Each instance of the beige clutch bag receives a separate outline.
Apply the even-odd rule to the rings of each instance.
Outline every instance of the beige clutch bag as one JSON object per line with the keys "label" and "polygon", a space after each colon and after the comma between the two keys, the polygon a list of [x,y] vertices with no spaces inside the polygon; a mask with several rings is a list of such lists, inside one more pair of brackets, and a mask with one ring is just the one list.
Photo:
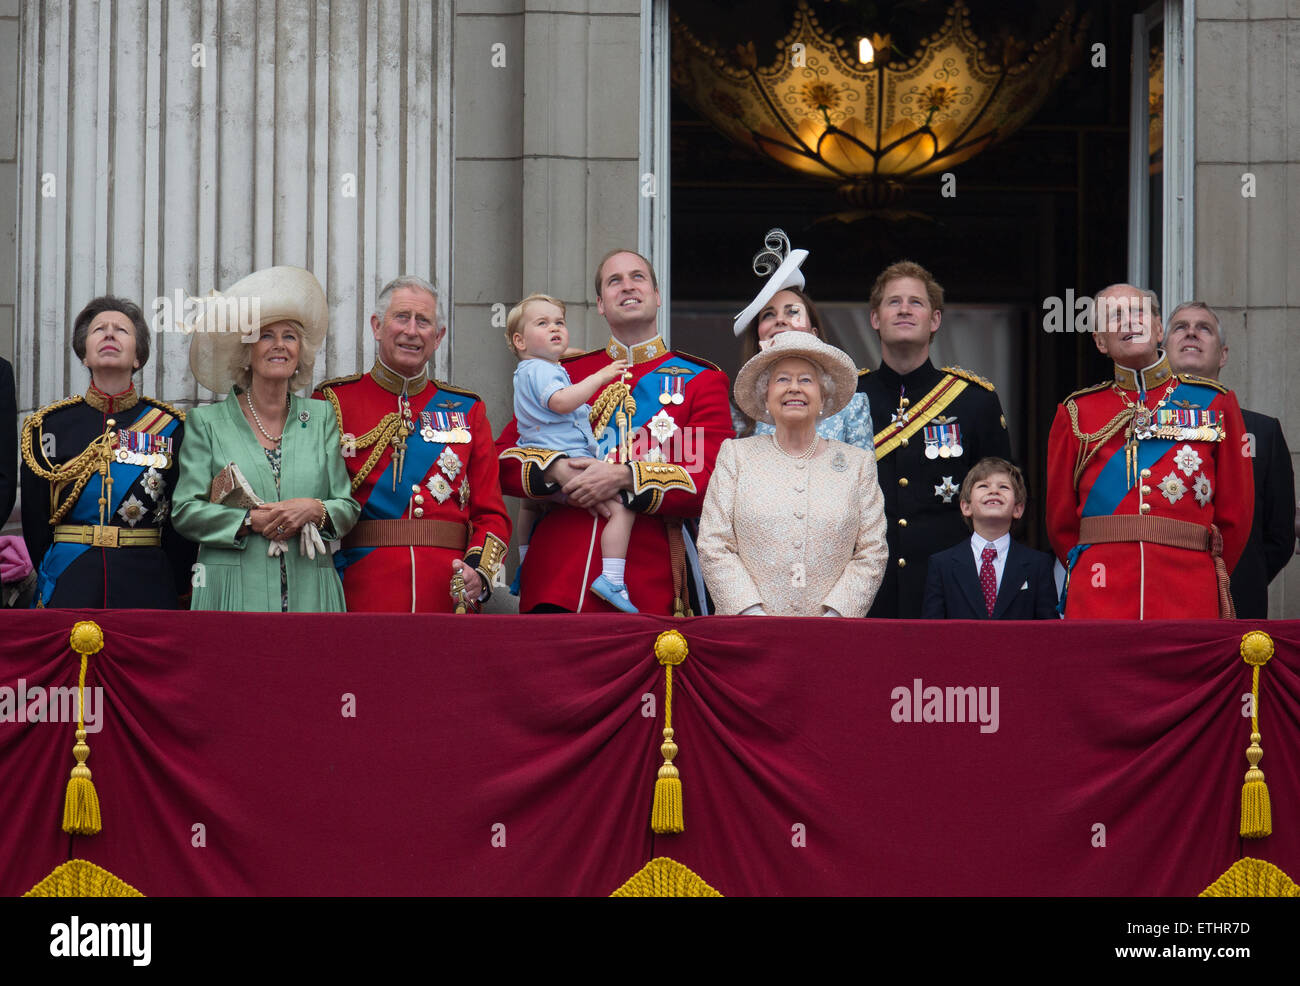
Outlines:
{"label": "beige clutch bag", "polygon": [[209,489],[209,502],[237,507],[247,510],[257,506],[263,505],[264,501],[255,494],[236,464],[232,462],[215,476]]}

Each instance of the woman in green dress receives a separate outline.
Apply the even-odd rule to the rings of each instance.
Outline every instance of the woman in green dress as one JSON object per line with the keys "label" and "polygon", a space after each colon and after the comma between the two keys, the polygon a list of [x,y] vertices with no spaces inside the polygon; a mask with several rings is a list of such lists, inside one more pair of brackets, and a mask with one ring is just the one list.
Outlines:
{"label": "woman in green dress", "polygon": [[310,271],[276,266],[248,275],[218,299],[209,299],[191,340],[190,366],[199,382],[217,393],[229,388],[227,399],[189,412],[172,517],[176,530],[200,545],[192,602],[194,610],[345,612],[343,589],[325,542],[337,541],[353,527],[359,512],[342,458],[336,417],[327,403],[298,397],[292,392],[310,386],[315,356],[327,332],[328,312],[323,290]]}

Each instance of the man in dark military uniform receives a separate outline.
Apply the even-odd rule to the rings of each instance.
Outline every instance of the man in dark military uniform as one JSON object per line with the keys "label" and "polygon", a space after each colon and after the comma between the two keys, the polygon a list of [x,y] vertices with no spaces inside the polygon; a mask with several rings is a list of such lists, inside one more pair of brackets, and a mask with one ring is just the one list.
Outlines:
{"label": "man in dark military uniform", "polygon": [[[1231,576],[1231,593],[1237,618],[1268,618],[1268,585],[1291,559],[1295,545],[1294,519],[1295,485],[1291,456],[1278,419],[1242,407],[1241,411],[1249,444],[1241,451],[1252,458],[1254,481],[1254,519],[1247,544]],[[1218,316],[1204,301],[1193,301],[1179,306],[1170,317],[1166,347],[1169,363],[1175,371],[1218,381],[1229,352]]]}
{"label": "man in dark military uniform", "polygon": [[959,367],[935,368],[929,358],[931,340],[940,325],[944,293],[931,274],[918,264],[902,260],[886,268],[876,280],[871,297],[871,320],[882,341],[882,363],[879,369],[861,371],[858,389],[869,396],[880,482],[884,495],[890,555],[883,583],[867,618],[920,618],[929,556],[970,537],[960,514],[958,494],[968,468],[987,455],[1011,460],[1006,422],[992,383]]}

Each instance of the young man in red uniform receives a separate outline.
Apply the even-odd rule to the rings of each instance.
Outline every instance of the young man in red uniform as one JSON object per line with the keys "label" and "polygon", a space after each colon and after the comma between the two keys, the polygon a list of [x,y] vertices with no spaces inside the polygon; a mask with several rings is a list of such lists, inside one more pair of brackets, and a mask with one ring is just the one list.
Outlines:
{"label": "young man in red uniform", "polygon": [[1096,346],[1114,361],[1115,379],[1071,394],[1058,410],[1049,438],[1048,460],[1047,527],[1052,546],[1069,573],[1064,596],[1066,617],[1161,619],[1232,616],[1228,577],[1248,540],[1253,512],[1252,466],[1244,446],[1244,422],[1234,394],[1213,380],[1172,371],[1161,345],[1163,333],[1155,294],[1122,283],[1102,290],[1094,301],[1093,327]]}
{"label": "young man in red uniform", "polygon": [[669,350],[656,330],[660,300],[655,273],[648,260],[631,251],[617,250],[603,258],[596,271],[597,308],[608,324],[612,336],[604,348],[562,361],[575,383],[620,358],[629,363],[626,378],[604,386],[593,401],[593,429],[601,458],[573,459],[554,451],[516,446],[518,431],[513,419],[498,439],[501,485],[506,495],[542,499],[561,491],[568,500],[552,507],[533,530],[521,580],[521,612],[614,612],[614,608],[587,590],[600,568],[599,533],[604,520],[590,512],[617,494],[637,513],[626,558],[626,586],[641,613],[681,614],[689,607],[686,575],[688,547],[682,521],[698,517],[721,441],[733,437],[726,375],[708,361]]}
{"label": "young man in red uniform", "polygon": [[362,505],[361,517],[336,556],[349,612],[454,612],[451,582],[457,574],[464,580],[464,598],[471,610],[486,598],[509,541],[511,525],[500,490],[491,428],[482,402],[475,394],[427,379],[427,365],[447,328],[433,287],[419,277],[401,276],[381,291],[371,323],[379,353],[370,372],[324,382],[313,396],[330,401],[337,416],[344,460],[352,477],[353,495]]}

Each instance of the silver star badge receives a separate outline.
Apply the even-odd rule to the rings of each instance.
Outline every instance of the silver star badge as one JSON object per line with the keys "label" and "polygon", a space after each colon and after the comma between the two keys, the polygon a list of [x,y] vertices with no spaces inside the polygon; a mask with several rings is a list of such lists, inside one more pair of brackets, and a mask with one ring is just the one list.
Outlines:
{"label": "silver star badge", "polygon": [[942,498],[942,501],[946,504],[952,502],[953,496],[959,492],[959,487],[954,484],[951,476],[946,476],[942,478],[942,483],[935,486],[935,495]]}

